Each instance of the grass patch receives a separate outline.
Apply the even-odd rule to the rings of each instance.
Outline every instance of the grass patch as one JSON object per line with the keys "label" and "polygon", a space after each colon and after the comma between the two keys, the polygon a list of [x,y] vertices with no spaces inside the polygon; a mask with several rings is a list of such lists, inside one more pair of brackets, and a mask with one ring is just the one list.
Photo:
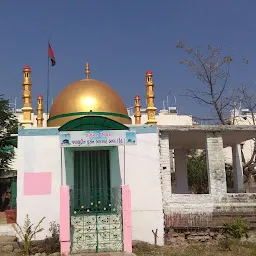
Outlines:
{"label": "grass patch", "polygon": [[222,246],[218,245],[190,245],[186,247],[180,248],[173,248],[169,246],[157,246],[151,245],[147,243],[142,242],[138,242],[133,248],[133,252],[138,256],[196,256],[256,256],[256,243],[242,242],[232,242],[229,250],[224,250]]}

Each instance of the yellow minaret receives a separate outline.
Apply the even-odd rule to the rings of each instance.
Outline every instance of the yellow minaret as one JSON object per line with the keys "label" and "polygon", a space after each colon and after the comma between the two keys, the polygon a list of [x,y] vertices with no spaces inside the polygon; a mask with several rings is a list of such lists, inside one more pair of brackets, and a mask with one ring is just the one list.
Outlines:
{"label": "yellow minaret", "polygon": [[89,63],[87,62],[86,61],[85,70],[85,74],[87,79],[89,79],[90,71]]}
{"label": "yellow minaret", "polygon": [[134,99],[134,107],[135,111],[134,115],[135,119],[135,124],[141,124],[141,109],[140,100],[140,96],[138,95],[136,95]]}
{"label": "yellow minaret", "polygon": [[148,119],[146,123],[147,124],[155,124],[157,123],[156,116],[156,111],[157,109],[154,104],[154,100],[155,96],[154,91],[154,84],[152,79],[153,75],[154,74],[150,71],[147,71],[146,74],[146,84],[145,82],[146,90],[147,107],[146,112],[147,110]]}
{"label": "yellow minaret", "polygon": [[37,127],[43,127],[43,119],[44,121],[43,114],[43,99],[42,95],[38,95],[37,102],[37,119],[36,117],[37,123]]}
{"label": "yellow minaret", "polygon": [[22,83],[23,89],[23,97],[22,95],[23,101],[23,109],[22,107],[23,115],[23,119],[21,122],[22,126],[29,126],[33,125],[32,116],[31,116],[33,109],[32,110],[31,98],[32,100],[31,87],[32,83],[31,82],[31,70],[29,66],[25,66],[23,70],[23,75],[24,73],[23,80],[23,85]]}

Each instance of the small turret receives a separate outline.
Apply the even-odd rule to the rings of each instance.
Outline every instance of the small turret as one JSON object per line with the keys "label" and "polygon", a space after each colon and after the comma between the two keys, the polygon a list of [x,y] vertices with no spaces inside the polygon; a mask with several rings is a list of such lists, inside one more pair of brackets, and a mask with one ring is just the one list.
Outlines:
{"label": "small turret", "polygon": [[22,95],[23,101],[23,109],[22,107],[23,115],[23,119],[21,122],[22,126],[28,126],[28,127],[33,125],[32,117],[32,113],[33,111],[31,102],[32,98],[31,87],[32,86],[31,79],[31,70],[29,66],[25,66],[23,70],[23,84],[22,82],[23,90],[23,97]]}
{"label": "small turret", "polygon": [[155,124],[157,123],[156,116],[156,111],[157,109],[154,104],[154,100],[155,96],[154,91],[154,84],[152,79],[153,75],[154,74],[150,71],[147,71],[146,74],[146,84],[145,82],[146,90],[147,107],[146,112],[147,110],[148,119],[146,123],[147,124]]}
{"label": "small turret", "polygon": [[141,109],[140,100],[140,96],[138,95],[136,95],[134,99],[134,107],[135,111],[134,115],[135,119],[135,124],[141,124]]}
{"label": "small turret", "polygon": [[38,95],[37,102],[37,119],[36,117],[37,123],[37,127],[43,127],[43,119],[44,121],[43,114],[43,99],[42,95]]}

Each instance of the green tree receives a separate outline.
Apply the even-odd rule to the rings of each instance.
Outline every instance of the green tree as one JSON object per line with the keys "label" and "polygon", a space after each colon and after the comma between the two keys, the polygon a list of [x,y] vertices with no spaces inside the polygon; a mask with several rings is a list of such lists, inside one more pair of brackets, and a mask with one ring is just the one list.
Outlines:
{"label": "green tree", "polygon": [[10,172],[10,165],[12,161],[14,156],[14,151],[10,149],[12,149],[14,145],[14,141],[11,137],[12,134],[17,134],[18,130],[18,122],[15,116],[11,111],[9,101],[3,98],[3,95],[0,95],[0,173],[4,174],[8,173],[9,170]]}
{"label": "green tree", "polygon": [[196,150],[191,150],[188,155],[187,169],[188,171],[188,184],[190,188],[191,191],[196,194],[203,194],[208,193],[208,178],[206,160],[206,152],[204,151],[200,152]]}

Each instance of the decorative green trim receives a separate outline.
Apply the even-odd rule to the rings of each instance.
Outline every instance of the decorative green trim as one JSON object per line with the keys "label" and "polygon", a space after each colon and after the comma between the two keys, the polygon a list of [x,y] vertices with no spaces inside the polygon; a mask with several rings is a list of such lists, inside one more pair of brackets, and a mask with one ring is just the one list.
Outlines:
{"label": "decorative green trim", "polygon": [[[24,128],[19,130],[18,135],[19,136],[59,136],[59,131],[57,127],[55,128],[42,128],[24,129]],[[128,128],[136,132],[136,134],[141,134],[158,133],[158,126],[156,125],[153,126],[149,125],[127,125]]]}
{"label": "decorative green trim", "polygon": [[73,120],[71,120],[63,125],[59,128],[59,131],[79,131],[100,130],[128,130],[130,129],[126,126],[114,120],[101,116],[84,116]]}
{"label": "decorative green trim", "polygon": [[73,116],[77,116],[84,115],[89,116],[93,115],[93,116],[97,115],[102,116],[112,116],[124,118],[130,120],[132,119],[128,116],[122,114],[111,112],[73,112],[71,113],[67,113],[53,116],[48,119],[47,122],[60,118]]}

